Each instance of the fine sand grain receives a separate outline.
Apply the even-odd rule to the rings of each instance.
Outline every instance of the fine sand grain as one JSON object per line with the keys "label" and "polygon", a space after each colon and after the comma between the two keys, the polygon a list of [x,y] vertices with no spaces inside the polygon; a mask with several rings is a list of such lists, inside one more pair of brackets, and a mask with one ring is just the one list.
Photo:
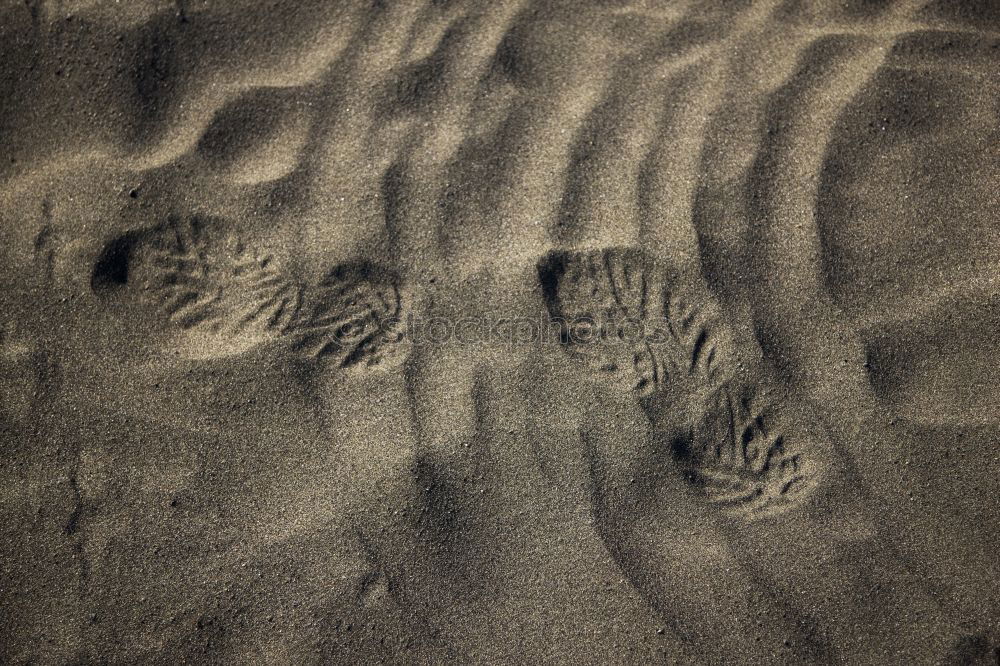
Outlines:
{"label": "fine sand grain", "polygon": [[347,664],[360,663],[689,664],[1000,664],[1000,4],[994,0],[4,0],[0,18],[0,664]]}

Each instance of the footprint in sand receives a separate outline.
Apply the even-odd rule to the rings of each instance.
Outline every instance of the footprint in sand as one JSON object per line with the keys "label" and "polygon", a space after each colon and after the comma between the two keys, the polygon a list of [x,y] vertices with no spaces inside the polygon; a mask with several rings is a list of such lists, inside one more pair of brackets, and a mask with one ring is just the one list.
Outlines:
{"label": "footprint in sand", "polygon": [[678,274],[637,249],[611,248],[594,250],[550,252],[537,267],[550,316],[560,325],[564,347],[598,376],[634,394],[659,432],[668,431],[673,456],[711,504],[733,516],[749,518],[780,513],[800,502],[816,484],[818,466],[805,439],[794,435],[796,430],[780,400],[770,399],[762,372],[747,371],[731,330],[707,288]]}
{"label": "footprint in sand", "polygon": [[292,322],[288,332],[293,337],[293,348],[300,357],[345,368],[372,368],[378,366],[391,367],[406,357],[408,348],[402,320],[404,305],[398,279],[390,273],[372,264],[338,265],[319,284],[305,290],[302,307]]}
{"label": "footprint in sand", "polygon": [[123,290],[123,296],[154,312],[153,320],[166,326],[171,336],[170,347],[186,358],[205,359],[232,356],[278,338],[287,330],[301,304],[301,288],[288,279],[271,257],[246,246],[240,236],[225,220],[204,216],[170,216],[165,223],[148,230],[127,234],[109,245],[95,267],[92,282],[95,292]]}
{"label": "footprint in sand", "polygon": [[384,360],[405,357],[404,333],[400,320],[403,305],[397,278],[369,263],[334,267],[318,285],[301,285],[267,253],[247,245],[230,222],[213,216],[173,216],[155,228],[128,233],[109,244],[95,266],[91,285],[95,291],[138,303],[169,336],[169,347],[187,359],[203,360],[234,356],[271,342],[283,341],[299,356],[327,364],[331,359],[340,367],[374,367]]}

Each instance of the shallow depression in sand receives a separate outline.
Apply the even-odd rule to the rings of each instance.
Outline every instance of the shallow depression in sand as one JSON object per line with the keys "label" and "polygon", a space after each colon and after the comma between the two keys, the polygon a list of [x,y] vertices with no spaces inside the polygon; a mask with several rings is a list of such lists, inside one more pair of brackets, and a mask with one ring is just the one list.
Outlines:
{"label": "shallow depression in sand", "polygon": [[[993,2],[656,1],[336,2],[27,0],[0,8],[0,304],[0,473],[4,488],[2,662],[475,663],[724,663],[967,663],[995,659],[1000,622],[996,346],[1000,19]],[[530,319],[552,335],[466,344],[453,335],[434,342],[411,336],[411,318],[444,323]],[[615,341],[591,337],[637,323],[644,336]]]}

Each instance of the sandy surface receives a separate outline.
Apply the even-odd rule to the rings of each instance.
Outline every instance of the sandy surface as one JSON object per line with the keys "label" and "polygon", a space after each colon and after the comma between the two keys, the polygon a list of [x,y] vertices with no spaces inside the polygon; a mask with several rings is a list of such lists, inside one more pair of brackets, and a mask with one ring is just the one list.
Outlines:
{"label": "sandy surface", "polygon": [[0,662],[13,664],[640,663],[1000,664],[1000,342],[1000,4],[992,0],[705,0],[568,1],[4,0],[0,18]]}

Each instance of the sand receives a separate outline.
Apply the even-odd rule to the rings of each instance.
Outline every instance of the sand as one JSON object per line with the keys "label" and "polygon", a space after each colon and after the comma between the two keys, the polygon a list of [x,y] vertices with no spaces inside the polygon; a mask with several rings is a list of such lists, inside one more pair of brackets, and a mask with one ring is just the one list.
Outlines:
{"label": "sand", "polygon": [[7,0],[0,12],[0,664],[350,664],[355,663],[1000,664],[1000,375],[996,369],[1000,264],[1000,5],[992,0],[705,0],[565,1]]}

